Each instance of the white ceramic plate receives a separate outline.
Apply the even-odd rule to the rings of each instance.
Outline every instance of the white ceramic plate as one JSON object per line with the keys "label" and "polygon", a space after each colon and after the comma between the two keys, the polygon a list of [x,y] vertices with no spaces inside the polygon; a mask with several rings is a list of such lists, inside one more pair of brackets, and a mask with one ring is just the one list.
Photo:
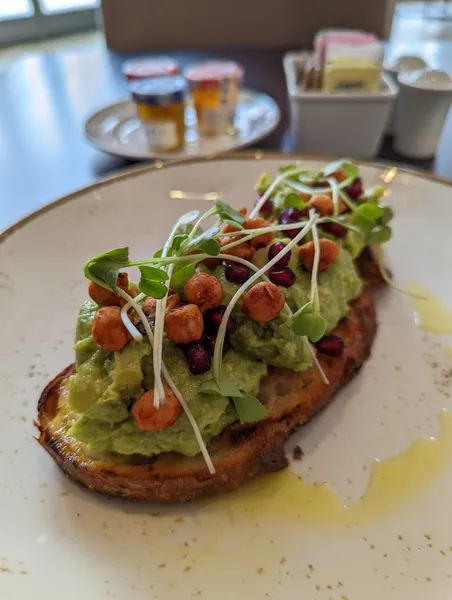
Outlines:
{"label": "white ceramic plate", "polygon": [[[359,375],[320,416],[296,435],[289,445],[300,444],[305,460],[292,462],[290,473],[273,475],[222,499],[172,508],[131,504],[96,496],[67,480],[33,438],[36,401],[43,386],[74,358],[71,348],[77,308],[87,295],[81,267],[88,257],[111,248],[129,244],[132,256],[148,256],[160,247],[177,216],[199,203],[169,200],[170,189],[222,192],[235,207],[254,203],[253,182],[263,169],[273,173],[288,157],[260,158],[244,156],[142,169],[80,191],[39,211],[2,235],[0,249],[0,301],[2,309],[0,452],[0,597],[5,600],[42,599],[52,596],[75,600],[225,599],[320,600],[450,600],[452,587],[452,427],[447,427],[438,442],[425,443],[386,464],[379,474],[386,479],[367,490],[375,458],[384,459],[404,452],[415,439],[439,434],[437,415],[443,408],[452,409],[451,361],[444,352],[451,336],[428,335],[417,327],[407,297],[389,288],[378,296],[379,332],[371,357]],[[450,185],[401,171],[391,185],[390,202],[395,209],[394,236],[388,245],[387,258],[399,285],[413,279],[447,302],[452,298],[451,258],[452,254]],[[362,166],[362,175],[369,186],[379,181],[380,167]],[[352,503],[364,494],[364,501],[344,509],[342,503]],[[313,482],[327,482],[334,492]],[[319,162],[307,160],[307,166],[319,166]]]}
{"label": "white ceramic plate", "polygon": [[108,106],[97,112],[88,119],[85,125],[85,134],[89,141],[103,151],[128,158],[145,160],[158,158],[171,160],[185,158],[210,156],[230,151],[253,144],[269,135],[276,127],[280,120],[280,111],[275,101],[266,94],[244,88],[240,93],[235,122],[235,133],[216,137],[203,137],[198,134],[195,111],[191,106],[187,106],[185,118],[186,126],[185,145],[182,151],[167,153],[157,153],[149,151],[144,130],[137,118],[135,104],[129,100]]}

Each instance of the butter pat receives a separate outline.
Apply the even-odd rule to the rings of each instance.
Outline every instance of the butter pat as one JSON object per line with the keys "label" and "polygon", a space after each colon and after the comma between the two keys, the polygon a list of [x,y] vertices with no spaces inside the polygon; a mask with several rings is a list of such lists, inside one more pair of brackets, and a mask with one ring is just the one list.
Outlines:
{"label": "butter pat", "polygon": [[324,69],[322,90],[327,93],[342,92],[364,92],[375,93],[379,91],[381,72],[381,66],[363,61],[348,61],[339,59],[326,64]]}
{"label": "butter pat", "polygon": [[378,41],[359,45],[340,43],[332,43],[327,46],[325,58],[322,90],[327,93],[340,92],[363,92],[374,93],[379,91],[382,66],[383,52],[382,46]]}

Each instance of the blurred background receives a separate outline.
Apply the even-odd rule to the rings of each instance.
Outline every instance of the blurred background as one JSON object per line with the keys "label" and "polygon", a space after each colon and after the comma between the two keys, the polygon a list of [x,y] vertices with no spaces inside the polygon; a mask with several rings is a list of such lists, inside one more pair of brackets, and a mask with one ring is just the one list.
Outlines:
{"label": "blurred background", "polygon": [[[294,137],[283,59],[289,50],[310,50],[317,31],[327,27],[357,29],[373,33],[383,42],[386,65],[404,55],[420,57],[433,69],[451,70],[452,64],[452,2],[376,0],[279,0],[230,0],[223,2],[212,0],[126,0],[0,0],[0,229],[41,204],[131,165],[135,159],[123,155],[102,152],[86,141],[84,123],[94,112],[130,97],[130,89],[122,70],[125,61],[137,56],[165,55],[174,59],[184,68],[194,62],[215,59],[235,60],[244,67],[244,85],[275,100],[280,112],[279,124],[264,139],[252,144],[252,148],[288,152],[300,149]],[[377,158],[433,171],[443,177],[452,177],[452,124],[449,114],[441,131],[441,137],[433,155],[418,157],[401,156],[394,148],[390,136],[383,136]]]}

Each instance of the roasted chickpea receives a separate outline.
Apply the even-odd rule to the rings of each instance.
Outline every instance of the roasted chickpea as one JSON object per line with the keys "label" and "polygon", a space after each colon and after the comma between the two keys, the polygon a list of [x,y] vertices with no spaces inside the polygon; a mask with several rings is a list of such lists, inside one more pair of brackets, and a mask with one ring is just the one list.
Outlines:
{"label": "roasted chickpea", "polygon": [[[235,256],[249,261],[254,257],[255,249],[250,240],[237,245],[229,249],[221,252],[231,256]],[[220,246],[224,246],[241,238],[238,237],[230,236],[219,239]]]}
{"label": "roasted chickpea", "polygon": [[[168,297],[166,307],[166,312],[167,312],[176,308],[180,305],[180,297],[177,291],[171,288],[168,292]],[[144,302],[142,308],[144,314],[148,317],[155,317],[156,307],[157,300],[151,297],[147,297]]]}
{"label": "roasted chickpea", "polygon": [[[332,240],[326,239],[320,239],[319,242],[320,252],[319,267],[319,271],[326,271],[334,261],[338,258],[340,251],[338,244]],[[314,243],[312,241],[304,244],[299,248],[299,255],[302,263],[307,270],[312,271],[314,261],[315,251]]]}
{"label": "roasted chickpea", "polygon": [[204,330],[204,326],[202,314],[198,306],[194,304],[187,304],[179,307],[165,314],[165,330],[169,339],[177,344],[186,344],[197,341],[202,337]]}
{"label": "roasted chickpea", "polygon": [[[257,249],[266,246],[272,242],[274,238],[274,232],[269,232],[262,235],[256,237],[251,240],[253,247]],[[267,227],[269,226],[269,222],[262,217],[256,217],[247,219],[243,225],[245,229],[257,229]]]}
{"label": "roasted chickpea", "polygon": [[[326,194],[319,194],[312,197],[307,204],[305,209],[307,214],[312,207],[320,216],[330,216],[334,214],[334,206],[333,201],[331,196]],[[347,209],[346,205],[341,199],[339,202],[339,213],[344,213]]]}
{"label": "roasted chickpea", "polygon": [[268,282],[260,282],[253,286],[245,293],[241,309],[243,313],[255,321],[260,322],[267,322],[276,318],[281,311],[285,303],[285,296],[275,284]]}
{"label": "roasted chickpea", "polygon": [[338,168],[332,175],[332,177],[339,183],[340,183],[346,179],[347,177],[343,169],[342,168]]}
{"label": "roasted chickpea", "polygon": [[114,352],[122,350],[127,343],[133,338],[124,325],[121,318],[121,309],[117,306],[107,306],[99,309],[96,313],[94,317],[91,333],[96,343],[105,350]]}
{"label": "roasted chickpea", "polygon": [[[123,306],[126,301],[113,292],[102,287],[90,281],[88,292],[91,299],[100,306]],[[131,295],[132,295],[128,288],[129,286],[128,275],[124,271],[118,274],[117,286]]]}
{"label": "roasted chickpea", "polygon": [[181,406],[178,399],[168,387],[164,386],[166,404],[161,404],[158,409],[154,407],[154,390],[150,390],[144,393],[141,397],[137,399],[133,406],[131,411],[140,430],[147,432],[152,432],[167,428],[173,425],[177,418],[181,410]]}
{"label": "roasted chickpea", "polygon": [[228,233],[232,232],[237,231],[240,229],[228,223],[227,223],[221,228],[221,232],[224,233]]}
{"label": "roasted chickpea", "polygon": [[178,292],[174,289],[169,289],[168,293],[168,297],[166,307],[166,312],[173,310],[179,306],[181,302],[180,296]]}
{"label": "roasted chickpea", "polygon": [[156,305],[157,300],[151,297],[147,297],[144,301],[142,307],[142,309],[144,313],[147,317],[155,317]]}
{"label": "roasted chickpea", "polygon": [[202,312],[216,307],[221,303],[223,296],[223,289],[221,283],[218,278],[203,272],[199,272],[192,276],[186,283],[184,287],[185,298],[191,303],[197,305]]}

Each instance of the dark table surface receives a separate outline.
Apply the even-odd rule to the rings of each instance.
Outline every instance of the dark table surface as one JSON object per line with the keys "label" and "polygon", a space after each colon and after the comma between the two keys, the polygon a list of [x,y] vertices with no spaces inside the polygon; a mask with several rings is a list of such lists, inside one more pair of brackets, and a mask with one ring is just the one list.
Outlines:
{"label": "dark table surface", "polygon": [[[128,94],[121,72],[121,65],[126,57],[108,52],[99,40],[56,53],[31,53],[0,67],[0,230],[41,205],[131,165],[130,161],[104,154],[91,147],[85,140],[83,134],[84,121],[93,112],[107,104],[126,98]],[[281,123],[273,134],[258,144],[259,148],[286,151],[291,150],[287,134],[288,123],[286,86],[282,66],[283,50],[252,50],[171,53],[182,65],[208,57],[229,57],[244,64],[246,75],[245,85],[265,92],[274,97],[281,109],[282,115]],[[389,45],[388,56],[396,56],[413,52],[424,57],[432,66],[447,69],[452,65],[452,42],[399,43]],[[443,177],[452,177],[452,118],[449,114],[435,160],[411,164],[419,168],[432,171]],[[389,143],[385,143],[380,155],[384,160],[404,162],[393,154]]]}

